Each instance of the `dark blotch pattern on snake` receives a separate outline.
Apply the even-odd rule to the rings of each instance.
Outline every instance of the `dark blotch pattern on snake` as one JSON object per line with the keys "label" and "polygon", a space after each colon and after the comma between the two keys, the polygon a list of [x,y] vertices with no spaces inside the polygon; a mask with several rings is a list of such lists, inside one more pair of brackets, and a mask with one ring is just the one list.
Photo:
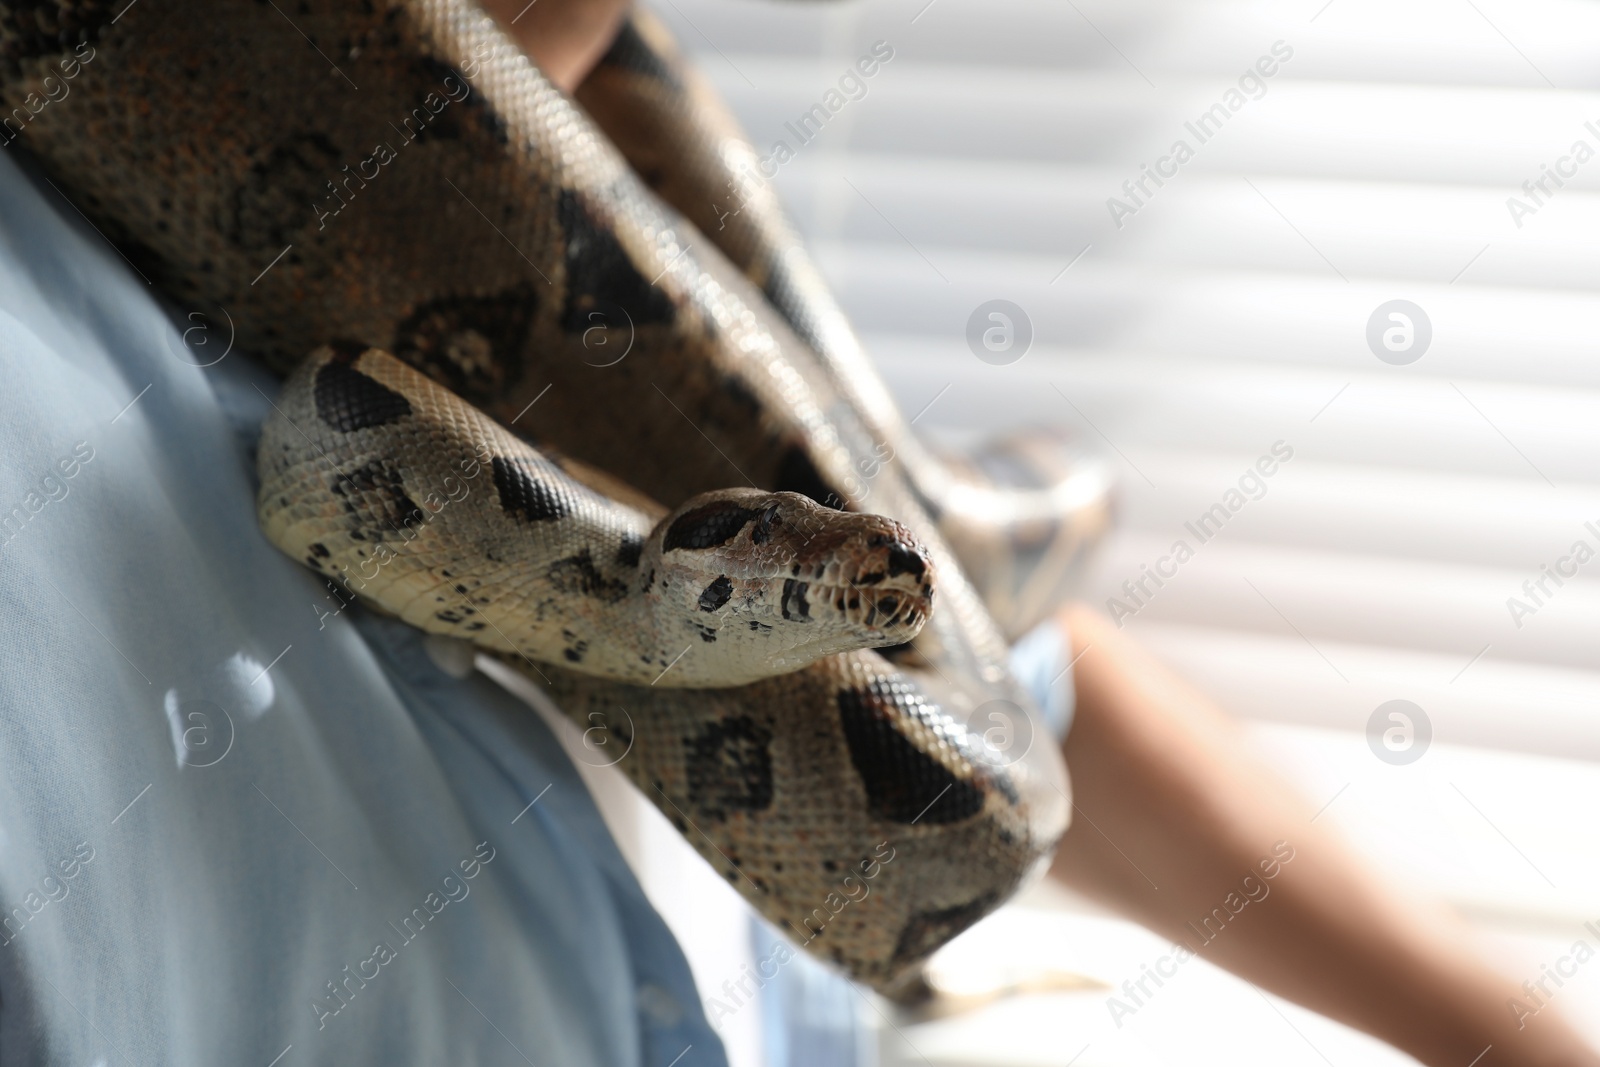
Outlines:
{"label": "dark blotch pattern on snake", "polygon": [[[767,191],[726,229],[705,211],[745,144],[652,22],[637,15],[573,100],[560,93],[471,0],[304,1],[287,18],[255,0],[120,4],[0,2],[0,88],[27,148],[82,210],[179,304],[221,305],[238,327],[235,347],[288,377],[259,445],[260,517],[268,538],[349,595],[431,632],[464,637],[528,674],[578,723],[601,722],[628,756],[617,764],[754,907],[863,981],[894,990],[933,949],[999,904],[1050,855],[1071,810],[1058,757],[1047,743],[1012,765],[991,764],[960,720],[994,698],[1030,705],[1005,668],[1005,640],[955,556],[954,544],[1013,633],[1039,614],[1016,591],[1056,589],[1056,573],[1105,522],[1106,506],[1069,478],[997,489],[972,468],[940,464],[914,441]],[[873,891],[805,938],[846,874],[872,869]],[[69,100],[29,110],[62,57],[89,50]],[[1022,543],[1042,546],[1037,567],[1013,567]],[[596,352],[597,338],[627,340],[627,358]],[[886,445],[897,458],[866,478]],[[869,650],[894,647],[904,669]]]}

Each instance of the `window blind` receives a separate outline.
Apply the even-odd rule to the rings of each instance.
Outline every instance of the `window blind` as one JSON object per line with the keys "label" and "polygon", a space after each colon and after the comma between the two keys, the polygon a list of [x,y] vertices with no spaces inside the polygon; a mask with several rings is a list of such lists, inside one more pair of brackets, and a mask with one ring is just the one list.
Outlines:
{"label": "window blind", "polygon": [[[656,0],[654,6],[733,107],[761,155],[791,150],[772,180],[917,430],[958,443],[1036,423],[1070,427],[1118,472],[1120,523],[1096,556],[1081,590],[1226,707],[1251,720],[1262,747],[1365,846],[1485,920],[1553,933],[1589,918],[1600,893],[1600,836],[1589,817],[1600,795],[1600,361],[1595,360],[1600,219],[1600,7],[1569,2],[1312,0],[1291,3],[1143,0],[853,0],[845,4]],[[1015,303],[1032,327],[1029,351],[1007,366],[980,361],[967,341],[970,316],[992,299]],[[1422,708],[1432,745],[1410,764],[1375,755],[1374,715],[1392,699]],[[870,77],[840,82],[873,48],[893,51]],[[1293,450],[1271,476],[1240,482],[1274,448]],[[1226,516],[1194,535],[1195,522],[1222,503]]]}

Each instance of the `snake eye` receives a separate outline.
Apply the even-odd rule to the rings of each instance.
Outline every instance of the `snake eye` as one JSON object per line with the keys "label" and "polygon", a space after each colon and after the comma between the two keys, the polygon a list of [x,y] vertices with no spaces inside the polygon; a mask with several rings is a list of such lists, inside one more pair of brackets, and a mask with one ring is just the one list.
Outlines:
{"label": "snake eye", "polygon": [[770,540],[773,525],[777,520],[779,509],[778,505],[774,504],[769,506],[761,512],[755,527],[751,534],[751,541],[755,544],[762,544]]}

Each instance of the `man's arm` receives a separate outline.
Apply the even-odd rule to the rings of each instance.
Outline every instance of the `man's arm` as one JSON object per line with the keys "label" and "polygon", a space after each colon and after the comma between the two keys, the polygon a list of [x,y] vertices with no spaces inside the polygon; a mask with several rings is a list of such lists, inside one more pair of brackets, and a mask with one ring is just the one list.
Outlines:
{"label": "man's arm", "polygon": [[[1314,823],[1309,805],[1255,757],[1245,736],[1218,708],[1176,678],[1096,611],[1075,605],[1060,615],[1075,646],[1076,717],[1063,747],[1080,813],[1059,850],[1052,873],[1066,883],[1254,983],[1370,1033],[1437,1067],[1529,1067],[1595,1067],[1600,1059],[1554,1012],[1542,1011],[1520,1029],[1506,1003],[1524,992],[1491,970],[1469,950],[1472,934],[1436,902],[1381,879],[1329,829]],[[1208,944],[1191,928],[1240,889],[1245,874],[1270,890]],[[1261,865],[1283,841],[1294,854],[1266,881]]]}
{"label": "man's arm", "polygon": [[570,94],[609,47],[630,5],[630,0],[483,0],[484,8],[523,49],[546,76],[560,88]]}

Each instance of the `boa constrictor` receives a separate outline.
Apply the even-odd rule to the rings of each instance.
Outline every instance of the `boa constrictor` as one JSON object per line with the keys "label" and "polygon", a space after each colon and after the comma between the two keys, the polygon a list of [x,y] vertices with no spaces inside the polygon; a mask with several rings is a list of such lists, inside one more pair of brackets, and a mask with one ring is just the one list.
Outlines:
{"label": "boa constrictor", "polygon": [[[767,917],[858,978],[888,992],[905,987],[929,952],[1000,904],[1053,850],[1071,811],[1061,761],[1006,666],[1006,645],[985,598],[1015,634],[1041,614],[1079,548],[1107,523],[1106,488],[1095,476],[1035,463],[1009,487],[939,463],[916,444],[768,192],[757,191],[726,225],[726,185],[754,154],[652,21],[636,14],[573,100],[553,87],[500,27],[469,0],[0,2],[0,124],[180,309],[218,309],[236,328],[235,346],[291,377],[259,444],[260,513],[267,536],[338,589],[431,631],[465,637],[529,674],[569,716],[614,738],[624,771],[719,872]],[[997,756],[965,722],[1003,708],[1028,751]]]}

